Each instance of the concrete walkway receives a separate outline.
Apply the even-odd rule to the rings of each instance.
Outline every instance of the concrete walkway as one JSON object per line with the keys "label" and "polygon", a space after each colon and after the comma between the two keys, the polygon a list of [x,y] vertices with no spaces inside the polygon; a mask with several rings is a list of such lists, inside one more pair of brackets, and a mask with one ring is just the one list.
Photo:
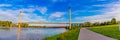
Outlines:
{"label": "concrete walkway", "polygon": [[102,35],[94,32],[86,29],[87,28],[82,28],[81,27],[79,36],[78,40],[117,40],[109,37],[107,37]]}

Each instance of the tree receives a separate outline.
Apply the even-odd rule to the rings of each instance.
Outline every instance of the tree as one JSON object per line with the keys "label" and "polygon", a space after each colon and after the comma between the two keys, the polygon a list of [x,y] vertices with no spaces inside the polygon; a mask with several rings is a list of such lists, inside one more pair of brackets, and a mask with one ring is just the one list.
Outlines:
{"label": "tree", "polygon": [[111,22],[112,24],[116,24],[116,19],[114,18],[112,18]]}
{"label": "tree", "polygon": [[99,22],[95,22],[95,24],[94,22],[92,26],[99,26],[101,24]]}
{"label": "tree", "polygon": [[108,22],[104,22],[104,25],[108,25],[109,23]]}
{"label": "tree", "polygon": [[107,25],[111,25],[112,23],[109,21],[107,21]]}
{"label": "tree", "polygon": [[0,21],[0,26],[11,26],[9,25],[13,23],[10,21]]}
{"label": "tree", "polygon": [[24,28],[28,27],[29,24],[25,23],[20,23],[20,26]]}
{"label": "tree", "polygon": [[0,19],[0,26],[2,26],[2,21]]}
{"label": "tree", "polygon": [[91,23],[90,22],[86,22],[83,24],[87,27],[90,27],[91,25]]}

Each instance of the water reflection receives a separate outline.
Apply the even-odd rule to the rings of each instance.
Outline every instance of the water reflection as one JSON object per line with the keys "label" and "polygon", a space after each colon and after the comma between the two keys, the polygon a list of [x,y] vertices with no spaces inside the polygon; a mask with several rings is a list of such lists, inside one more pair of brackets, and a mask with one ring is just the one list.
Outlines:
{"label": "water reflection", "polygon": [[18,31],[17,40],[20,40],[21,28],[18,28]]}
{"label": "water reflection", "polygon": [[0,28],[0,30],[9,31],[11,29],[9,28]]}
{"label": "water reflection", "polygon": [[[44,38],[48,36],[50,36],[64,32],[66,30],[63,28],[20,28],[22,29],[14,28],[9,29],[11,28],[0,28],[0,40],[17,40],[15,39],[19,40],[17,39],[23,40],[42,40],[40,39]],[[19,34],[19,35],[18,36],[18,34]],[[17,38],[17,37],[18,37],[19,38]]]}

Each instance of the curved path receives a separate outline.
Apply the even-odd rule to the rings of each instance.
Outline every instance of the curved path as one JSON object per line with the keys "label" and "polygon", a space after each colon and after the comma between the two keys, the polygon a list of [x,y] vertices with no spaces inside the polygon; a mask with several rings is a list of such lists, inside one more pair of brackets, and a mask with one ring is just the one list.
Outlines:
{"label": "curved path", "polygon": [[106,36],[104,36],[102,35],[89,30],[85,28],[81,28],[80,31],[79,37],[78,40],[117,40]]}

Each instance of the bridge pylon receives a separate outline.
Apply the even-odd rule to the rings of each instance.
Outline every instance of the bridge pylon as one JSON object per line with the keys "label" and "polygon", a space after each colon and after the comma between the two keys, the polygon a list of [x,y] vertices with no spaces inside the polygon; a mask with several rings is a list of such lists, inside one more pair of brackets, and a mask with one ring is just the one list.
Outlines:
{"label": "bridge pylon", "polygon": [[22,21],[21,23],[22,17],[22,11],[20,11],[18,23],[18,31],[17,40],[20,40],[21,29],[21,25]]}
{"label": "bridge pylon", "polygon": [[69,29],[71,29],[72,28],[71,23],[72,25],[72,20],[71,11],[71,7],[69,6],[68,8],[69,12],[68,10],[69,16]]}

